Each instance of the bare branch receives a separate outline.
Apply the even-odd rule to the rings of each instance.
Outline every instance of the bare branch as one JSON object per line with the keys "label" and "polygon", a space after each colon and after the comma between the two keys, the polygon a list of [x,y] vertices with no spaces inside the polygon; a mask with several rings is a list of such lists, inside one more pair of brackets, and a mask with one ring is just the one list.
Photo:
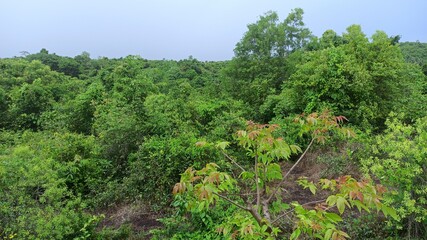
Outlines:
{"label": "bare branch", "polygon": [[244,193],[227,193],[228,196],[241,196],[239,197],[247,196],[251,196],[256,195],[256,193],[248,192]]}
{"label": "bare branch", "polygon": [[268,199],[267,202],[270,202],[271,200],[277,192],[286,181],[288,179],[286,179],[287,177],[301,161],[305,156],[308,151],[311,147],[314,141],[314,138],[312,138],[312,139],[307,147],[303,153],[295,163],[284,176],[282,180],[276,188],[272,194]]}
{"label": "bare branch", "polygon": [[222,152],[227,159],[228,159],[239,168],[244,172],[247,171],[232,158],[224,151],[222,151]]}
{"label": "bare branch", "polygon": [[[261,195],[259,184],[258,177],[259,179],[258,172],[258,156],[256,153],[255,157],[255,164],[254,168],[255,172],[256,190],[257,193],[256,198],[256,205],[258,210],[260,209],[260,205]],[[256,152],[256,148],[255,151]]]}
{"label": "bare branch", "polygon": [[245,207],[228,198],[227,197],[217,193],[213,193],[213,194],[218,196],[219,197],[232,204],[242,209],[242,210],[249,211],[250,211],[250,208]]}

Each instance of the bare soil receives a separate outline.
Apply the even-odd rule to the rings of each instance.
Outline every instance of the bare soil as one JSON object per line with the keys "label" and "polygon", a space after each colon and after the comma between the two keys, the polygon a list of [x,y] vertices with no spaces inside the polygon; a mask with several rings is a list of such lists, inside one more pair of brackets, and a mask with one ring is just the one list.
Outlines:
{"label": "bare soil", "polygon": [[149,230],[162,227],[162,223],[156,220],[163,216],[158,213],[154,212],[147,207],[144,207],[144,203],[135,203],[131,204],[125,204],[108,209],[102,213],[106,216],[100,224],[99,228],[101,229],[107,227],[117,229],[124,224],[128,224],[134,232],[148,232]]}

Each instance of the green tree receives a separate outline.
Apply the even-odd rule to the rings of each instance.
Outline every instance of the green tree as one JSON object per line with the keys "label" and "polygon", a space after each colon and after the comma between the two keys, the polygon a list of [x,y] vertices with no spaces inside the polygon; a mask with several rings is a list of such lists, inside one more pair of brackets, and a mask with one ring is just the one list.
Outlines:
{"label": "green tree", "polygon": [[232,96],[242,100],[247,103],[257,111],[267,95],[274,93],[281,85],[286,75],[285,60],[290,53],[305,46],[311,36],[310,31],[305,27],[302,20],[303,10],[298,8],[293,10],[283,22],[279,22],[278,14],[274,12],[269,12],[262,16],[256,23],[248,25],[248,30],[244,35],[240,42],[236,44],[235,52],[235,56],[226,70],[228,78],[225,82]]}
{"label": "green tree", "polygon": [[51,106],[53,100],[51,92],[48,90],[41,84],[41,80],[37,81],[31,84],[24,84],[20,87],[13,90],[10,96],[11,100],[11,106],[9,110],[11,117],[17,120],[14,122],[15,128],[30,129],[37,130],[39,127],[39,119],[42,112],[48,110]]}
{"label": "green tree", "polygon": [[331,47],[336,47],[343,44],[344,42],[343,38],[337,34],[337,33],[332,30],[326,30],[322,35],[319,42],[320,42],[320,47],[323,49]]}
{"label": "green tree", "polygon": [[[88,143],[81,138],[77,141],[59,141],[72,138],[70,135],[62,136],[50,134],[26,132],[14,140],[19,144],[10,146],[5,150],[0,152],[0,237],[6,237],[12,235],[19,239],[73,239],[83,236],[81,229],[93,230],[94,226],[90,223],[85,227],[92,217],[85,212],[86,206],[80,196],[86,192],[74,195],[73,192],[82,190],[81,186],[69,184],[75,180],[75,184],[87,184],[93,177],[86,178],[86,183],[82,178],[72,179],[76,176],[85,168],[78,168],[78,162],[88,157],[86,149],[80,152],[79,148]],[[93,171],[88,169],[82,177],[86,174],[96,176]],[[104,183],[104,178],[97,176],[96,178]],[[95,166],[99,170],[99,162]],[[89,184],[95,189],[94,185]],[[71,174],[64,174],[66,172]]]}
{"label": "green tree", "polygon": [[332,109],[335,113],[345,115],[349,117],[350,122],[368,129],[373,128],[383,127],[383,123],[390,111],[406,112],[411,120],[420,117],[425,111],[426,96],[422,93],[424,83],[423,74],[404,62],[398,46],[392,45],[387,35],[379,31],[372,36],[372,42],[364,35],[359,26],[355,25],[349,27],[343,37],[344,44],[316,51],[306,52],[303,57],[304,61],[297,69],[288,81],[284,83],[282,92],[279,96],[273,111],[278,115],[285,115],[291,112],[308,112],[320,110],[326,108]]}

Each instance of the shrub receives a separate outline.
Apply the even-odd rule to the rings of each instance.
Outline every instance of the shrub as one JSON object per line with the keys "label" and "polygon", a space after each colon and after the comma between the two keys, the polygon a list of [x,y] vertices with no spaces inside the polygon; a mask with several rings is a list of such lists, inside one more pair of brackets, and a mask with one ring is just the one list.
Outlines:
{"label": "shrub", "polygon": [[427,171],[427,117],[417,120],[414,125],[408,125],[401,122],[396,115],[391,115],[391,118],[386,121],[387,130],[383,134],[376,137],[372,144],[371,150],[374,156],[362,160],[365,172],[372,174],[378,178],[383,184],[391,188],[393,190],[386,195],[386,201],[393,205],[397,212],[399,219],[390,223],[400,230],[402,234],[406,234],[409,238],[414,237],[427,237]]}

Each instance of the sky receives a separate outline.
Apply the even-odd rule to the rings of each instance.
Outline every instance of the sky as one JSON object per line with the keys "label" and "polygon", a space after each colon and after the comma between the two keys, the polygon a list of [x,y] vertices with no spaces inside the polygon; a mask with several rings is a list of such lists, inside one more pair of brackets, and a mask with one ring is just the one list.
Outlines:
{"label": "sky", "polygon": [[233,49],[246,31],[248,24],[256,22],[260,16],[269,11],[276,11],[282,21],[291,10],[298,7],[304,10],[304,23],[318,37],[326,30],[332,29],[341,35],[350,24],[360,24],[366,35],[370,36],[377,30],[383,30],[389,35],[402,35],[401,41],[414,41],[427,42],[427,0],[179,0],[54,0],[0,0],[0,58],[20,56],[22,51],[37,53],[44,47],[51,53],[73,57],[87,51],[93,59],[103,56],[116,58],[131,55],[138,55],[147,59],[185,59],[190,56],[203,61],[229,60],[234,56]]}

